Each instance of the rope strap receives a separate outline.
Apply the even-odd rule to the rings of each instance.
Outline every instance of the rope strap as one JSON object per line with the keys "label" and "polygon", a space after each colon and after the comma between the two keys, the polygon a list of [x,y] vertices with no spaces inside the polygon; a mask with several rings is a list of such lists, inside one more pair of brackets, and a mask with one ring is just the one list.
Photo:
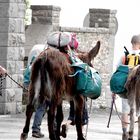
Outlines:
{"label": "rope strap", "polygon": [[27,89],[16,81],[7,73],[4,75],[0,75],[0,96],[2,96],[2,89],[4,89],[3,80],[7,79],[6,78],[6,76],[9,78],[20,87],[27,92],[28,92],[28,89]]}
{"label": "rope strap", "polygon": [[8,74],[6,74],[11,80],[23,89],[28,92],[28,89],[27,89],[16,81]]}

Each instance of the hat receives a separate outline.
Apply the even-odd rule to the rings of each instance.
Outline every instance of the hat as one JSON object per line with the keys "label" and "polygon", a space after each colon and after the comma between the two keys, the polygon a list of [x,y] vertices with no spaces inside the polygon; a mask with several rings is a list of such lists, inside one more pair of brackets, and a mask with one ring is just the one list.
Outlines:
{"label": "hat", "polygon": [[140,43],[140,34],[138,35],[134,35],[131,40],[131,43],[134,44]]}
{"label": "hat", "polygon": [[73,48],[77,49],[78,45],[78,41],[76,37],[76,34],[71,33],[67,32],[54,32],[50,34],[47,39],[47,44],[54,47],[63,47],[68,45],[72,48]]}

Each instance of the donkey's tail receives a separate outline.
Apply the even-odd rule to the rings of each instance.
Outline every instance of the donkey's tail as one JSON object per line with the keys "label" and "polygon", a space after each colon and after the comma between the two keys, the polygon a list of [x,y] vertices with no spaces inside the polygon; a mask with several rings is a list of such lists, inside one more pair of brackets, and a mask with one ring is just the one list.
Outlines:
{"label": "donkey's tail", "polygon": [[33,64],[31,72],[31,76],[30,91],[32,99],[31,98],[32,103],[34,106],[38,106],[39,103],[43,103],[46,100],[50,100],[50,95],[49,88],[50,90],[49,85],[50,85],[49,82],[48,74],[46,65],[47,56],[44,53],[44,55],[37,58]]}
{"label": "donkey's tail", "polygon": [[41,86],[41,75],[40,71],[41,67],[41,59],[38,59],[33,63],[31,73],[31,77],[30,88],[29,88],[30,90],[30,94],[33,94],[31,95],[32,99],[32,103],[35,107],[36,106],[39,104],[39,97]]}

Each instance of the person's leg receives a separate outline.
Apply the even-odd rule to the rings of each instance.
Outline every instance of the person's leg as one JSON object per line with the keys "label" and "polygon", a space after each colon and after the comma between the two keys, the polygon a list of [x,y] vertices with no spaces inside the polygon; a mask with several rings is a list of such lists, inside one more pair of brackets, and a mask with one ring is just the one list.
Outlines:
{"label": "person's leg", "polygon": [[122,132],[123,132],[122,136],[122,140],[127,140],[128,135],[127,132],[128,126],[129,116],[128,115],[130,111],[130,107],[129,107],[127,99],[123,99],[122,97],[122,117],[121,115],[122,123]]}
{"label": "person's leg", "polygon": [[67,121],[63,121],[62,124],[62,129],[60,133],[61,136],[65,138],[66,138],[67,134],[68,126],[70,125],[74,125],[75,123],[75,116],[74,103],[73,101],[68,102],[70,103],[70,108],[69,115]]}
{"label": "person's leg", "polygon": [[35,113],[33,124],[32,129],[32,136],[35,137],[39,138],[44,137],[44,134],[41,133],[41,129],[40,128],[42,121],[43,117],[45,114],[47,105],[45,104],[47,103],[42,103],[44,104],[40,104]]}
{"label": "person's leg", "polygon": [[[70,101],[70,107],[69,116],[67,121],[62,123],[62,130],[60,135],[65,138],[66,138],[67,134],[68,126],[71,125],[75,125],[75,115],[74,102],[72,101]],[[88,113],[86,101],[86,99],[85,97],[83,112],[82,125],[86,125],[88,122],[88,117],[89,119],[88,114]]]}
{"label": "person's leg", "polygon": [[82,121],[82,125],[86,125],[88,122],[88,117],[89,119],[87,106],[86,100],[88,99],[85,98],[84,102],[83,115]]}

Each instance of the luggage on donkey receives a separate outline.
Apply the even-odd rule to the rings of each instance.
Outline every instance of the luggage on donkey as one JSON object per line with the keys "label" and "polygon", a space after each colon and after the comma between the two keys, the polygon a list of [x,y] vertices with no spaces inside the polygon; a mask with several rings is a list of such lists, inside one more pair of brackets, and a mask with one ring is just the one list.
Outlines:
{"label": "luggage on donkey", "polygon": [[129,69],[128,65],[120,65],[117,69],[113,74],[110,81],[110,88],[112,92],[120,96],[121,97],[126,98],[126,95],[127,91],[125,87],[125,84],[129,73]]}
{"label": "luggage on donkey", "polygon": [[73,58],[70,54],[70,58],[72,62],[72,65],[70,65],[74,68],[75,72],[73,75],[69,75],[75,77],[76,83],[75,87],[77,92],[79,92],[86,97],[88,97],[92,99],[96,99],[101,95],[101,91],[102,83],[101,78],[99,74],[95,69],[91,67],[86,63],[85,63],[79,59],[79,58],[75,56]]}

